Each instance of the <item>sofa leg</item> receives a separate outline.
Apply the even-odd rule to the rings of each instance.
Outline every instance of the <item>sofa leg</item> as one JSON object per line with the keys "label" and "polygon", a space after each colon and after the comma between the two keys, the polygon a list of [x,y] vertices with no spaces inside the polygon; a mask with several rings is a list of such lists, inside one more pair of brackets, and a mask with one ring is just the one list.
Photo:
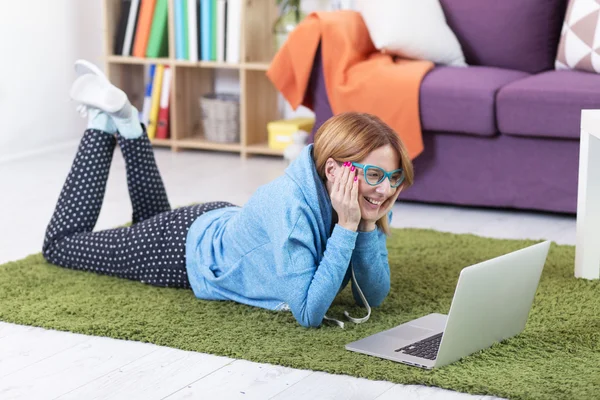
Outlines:
{"label": "sofa leg", "polygon": [[600,279],[600,273],[600,110],[582,110],[578,187],[576,234],[575,277],[590,279]]}

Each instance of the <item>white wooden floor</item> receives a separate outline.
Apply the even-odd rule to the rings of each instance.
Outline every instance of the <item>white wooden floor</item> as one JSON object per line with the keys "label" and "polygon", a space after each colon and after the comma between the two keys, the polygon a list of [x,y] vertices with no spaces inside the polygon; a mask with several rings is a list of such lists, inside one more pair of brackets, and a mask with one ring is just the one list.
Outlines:
{"label": "white wooden floor", "polygon": [[[186,398],[219,399],[443,399],[491,399],[483,396],[474,396],[433,388],[409,386],[262,364],[132,342],[60,332],[0,322],[0,399],[182,399]],[[21,258],[40,251],[44,232],[74,155],[75,147],[68,147],[62,150],[0,164],[0,263]],[[175,153],[162,149],[155,152],[172,205],[184,205],[198,201],[224,200],[243,205],[257,187],[280,175],[286,166],[283,160],[275,158],[253,158],[243,161],[238,155],[190,151]],[[429,228],[460,233],[472,233],[488,237],[549,239],[566,244],[575,244],[575,218],[568,216],[426,205],[408,203],[395,206],[393,226]],[[131,211],[126,186],[124,167],[121,155],[116,152],[103,208],[97,227],[101,229],[115,226],[129,220]]]}

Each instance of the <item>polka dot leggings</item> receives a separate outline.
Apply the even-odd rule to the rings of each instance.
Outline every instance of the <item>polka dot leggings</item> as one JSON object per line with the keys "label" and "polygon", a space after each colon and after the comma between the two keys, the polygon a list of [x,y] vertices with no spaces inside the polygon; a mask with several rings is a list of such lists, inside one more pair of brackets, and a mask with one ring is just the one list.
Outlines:
{"label": "polka dot leggings", "polygon": [[[224,202],[213,202],[171,210],[161,177],[156,165],[151,145],[145,133],[139,139],[127,139],[91,129],[85,132],[74,161],[58,200],[56,208],[47,229],[43,246],[43,254],[46,260],[62,267],[99,273],[139,281],[157,286],[189,288],[185,262],[185,243],[188,229],[198,216],[207,211],[234,205]],[[133,211],[132,226],[92,232],[100,212],[114,150],[118,141],[125,160],[128,187]]]}

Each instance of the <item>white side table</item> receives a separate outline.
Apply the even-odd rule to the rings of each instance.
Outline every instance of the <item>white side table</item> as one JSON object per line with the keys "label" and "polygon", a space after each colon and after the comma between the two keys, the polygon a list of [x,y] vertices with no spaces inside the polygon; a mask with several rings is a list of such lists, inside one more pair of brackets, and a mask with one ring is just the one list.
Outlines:
{"label": "white side table", "polygon": [[600,273],[600,110],[582,110],[581,117],[581,128],[578,189],[576,231],[575,277],[590,279],[600,279]]}

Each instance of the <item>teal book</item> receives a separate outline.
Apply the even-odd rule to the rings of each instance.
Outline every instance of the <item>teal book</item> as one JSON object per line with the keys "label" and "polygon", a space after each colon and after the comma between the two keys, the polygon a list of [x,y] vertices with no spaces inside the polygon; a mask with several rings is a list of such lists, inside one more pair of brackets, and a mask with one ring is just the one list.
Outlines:
{"label": "teal book", "polygon": [[217,0],[211,0],[212,4],[211,5],[211,13],[210,17],[211,21],[210,29],[210,61],[217,61],[217,6],[218,8]]}
{"label": "teal book", "polygon": [[176,59],[180,60],[184,60],[184,38],[185,34],[184,28],[185,28],[183,20],[183,0],[175,0],[174,4],[175,36],[175,49]]}
{"label": "teal book", "polygon": [[200,5],[200,32],[201,44],[200,48],[201,52],[200,55],[202,61],[210,61],[211,57],[210,45],[211,41],[211,12],[212,0],[201,0]]}
{"label": "teal book", "polygon": [[189,28],[188,17],[189,19],[188,10],[188,1],[195,1],[193,0],[183,0],[182,4],[183,10],[183,57],[185,60],[189,60],[189,41],[188,34]]}

